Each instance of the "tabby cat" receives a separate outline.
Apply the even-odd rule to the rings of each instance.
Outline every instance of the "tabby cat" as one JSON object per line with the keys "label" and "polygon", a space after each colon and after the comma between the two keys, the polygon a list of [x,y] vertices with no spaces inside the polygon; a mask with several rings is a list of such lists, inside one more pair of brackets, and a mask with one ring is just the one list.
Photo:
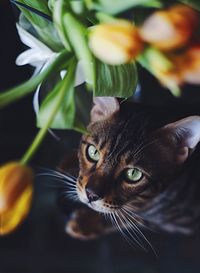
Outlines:
{"label": "tabby cat", "polygon": [[92,238],[112,230],[111,226],[105,221],[104,216],[108,216],[115,225],[125,236],[134,237],[141,233],[138,226],[143,225],[151,227],[156,226],[161,229],[172,232],[179,232],[187,234],[192,232],[199,226],[200,212],[200,155],[198,145],[200,138],[200,115],[185,116],[181,114],[175,115],[170,110],[166,111],[128,102],[119,103],[116,98],[106,97],[94,98],[94,105],[91,111],[91,121],[88,127],[89,134],[83,136],[80,144],[79,157],[80,170],[76,185],[72,185],[72,190],[87,207],[75,211],[72,218],[68,222],[66,230],[71,236],[84,239]]}

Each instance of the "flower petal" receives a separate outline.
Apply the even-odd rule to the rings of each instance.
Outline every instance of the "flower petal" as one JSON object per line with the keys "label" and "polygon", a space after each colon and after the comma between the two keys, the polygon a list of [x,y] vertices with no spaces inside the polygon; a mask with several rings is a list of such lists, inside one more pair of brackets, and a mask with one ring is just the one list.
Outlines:
{"label": "flower petal", "polygon": [[42,65],[41,64],[45,61],[41,61],[40,56],[36,51],[35,53],[35,49],[31,49],[27,50],[22,53],[17,57],[16,62],[17,65],[20,66],[28,64],[30,64],[34,66]]}
{"label": "flower petal", "polygon": [[41,42],[27,31],[21,27],[19,26],[21,25],[16,24],[17,30],[20,38],[22,42],[23,43],[29,47],[32,48],[37,48],[47,53],[51,54],[52,52],[52,50],[46,46],[46,45]]}
{"label": "flower petal", "polygon": [[29,47],[32,48],[38,49],[47,55],[51,55],[53,51],[46,46],[46,45],[41,42],[36,38],[32,35],[17,24],[16,25],[18,32],[19,35],[22,42]]}
{"label": "flower petal", "polygon": [[75,86],[76,86],[80,85],[86,81],[84,73],[84,70],[83,65],[81,61],[79,61],[77,65],[76,71],[75,82]]}

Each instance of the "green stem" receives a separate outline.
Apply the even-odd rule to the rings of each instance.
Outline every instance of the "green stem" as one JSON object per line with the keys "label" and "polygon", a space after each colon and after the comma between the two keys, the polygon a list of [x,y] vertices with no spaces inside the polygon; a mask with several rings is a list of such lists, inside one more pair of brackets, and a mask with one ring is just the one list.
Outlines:
{"label": "green stem", "polygon": [[29,162],[39,147],[47,133],[50,126],[53,121],[55,116],[59,109],[62,103],[68,89],[75,74],[76,63],[73,59],[72,62],[71,62],[67,73],[62,82],[58,84],[55,88],[60,88],[60,91],[58,95],[59,96],[57,102],[52,110],[52,111],[44,127],[40,129],[38,133],[30,146],[22,158],[20,162],[25,165],[26,164]]}
{"label": "green stem", "polygon": [[43,81],[53,72],[54,72],[64,64],[71,54],[65,51],[62,51],[52,64],[49,65],[48,68],[41,73],[27,81],[11,89],[0,94],[0,109],[17,100],[34,91],[37,86]]}
{"label": "green stem", "polygon": [[87,6],[87,9],[91,10],[89,9],[92,9],[93,5],[93,1],[91,0],[84,0],[85,4],[86,8]]}

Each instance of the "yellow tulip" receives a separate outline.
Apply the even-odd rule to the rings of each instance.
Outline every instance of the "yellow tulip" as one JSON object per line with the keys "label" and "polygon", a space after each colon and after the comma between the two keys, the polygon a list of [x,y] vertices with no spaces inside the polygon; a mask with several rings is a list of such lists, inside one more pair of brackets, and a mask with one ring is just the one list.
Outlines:
{"label": "yellow tulip", "polygon": [[0,235],[8,234],[15,229],[18,225],[22,223],[22,222],[29,212],[31,204],[33,191],[33,175],[32,170],[28,167],[17,162],[12,162],[4,165],[0,168]]}
{"label": "yellow tulip", "polygon": [[185,53],[184,56],[184,60],[182,66],[182,75],[184,79],[185,82],[192,84],[200,84],[200,44],[196,44],[198,45],[191,46]]}
{"label": "yellow tulip", "polygon": [[89,38],[89,46],[94,55],[102,61],[108,64],[113,65],[118,65],[123,64],[129,62],[135,58],[140,53],[143,48],[143,43],[141,39],[135,26],[129,22],[124,20],[116,20],[111,23],[102,24],[92,27]]}
{"label": "yellow tulip", "polygon": [[168,51],[169,50],[173,50],[178,48],[183,47],[189,42],[194,32],[194,30],[198,24],[198,15],[196,11],[191,8],[187,6],[181,5],[172,6],[169,10],[163,10],[155,12],[145,20],[140,30],[140,34],[143,40],[162,50]]}

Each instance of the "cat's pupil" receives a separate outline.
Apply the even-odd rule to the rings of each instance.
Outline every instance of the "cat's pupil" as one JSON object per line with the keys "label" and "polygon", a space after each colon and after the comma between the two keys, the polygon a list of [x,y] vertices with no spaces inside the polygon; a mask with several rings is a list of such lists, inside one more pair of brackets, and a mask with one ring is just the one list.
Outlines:
{"label": "cat's pupil", "polygon": [[130,182],[137,182],[141,179],[143,175],[141,171],[135,168],[129,168],[131,169],[127,169],[125,172],[125,175],[128,181],[128,182],[132,183]]}
{"label": "cat's pupil", "polygon": [[98,162],[100,157],[100,153],[99,152],[94,145],[89,145],[87,149],[87,156],[89,160],[93,161]]}

